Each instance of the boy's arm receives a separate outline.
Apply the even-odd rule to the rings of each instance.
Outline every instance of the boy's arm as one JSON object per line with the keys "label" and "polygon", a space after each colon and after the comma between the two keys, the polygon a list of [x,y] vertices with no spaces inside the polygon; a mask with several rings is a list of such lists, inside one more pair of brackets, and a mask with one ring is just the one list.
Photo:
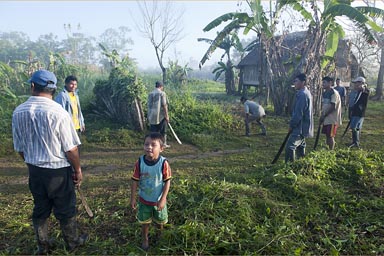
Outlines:
{"label": "boy's arm", "polygon": [[136,194],[138,185],[138,181],[134,180],[130,181],[132,182],[131,187],[131,207],[134,211],[136,208]]}
{"label": "boy's arm", "polygon": [[170,187],[170,179],[169,179],[164,182],[164,185],[161,198],[160,199],[158,202],[158,203],[157,207],[159,211],[163,209],[165,207],[166,203],[167,195],[169,191]]}
{"label": "boy's arm", "polygon": [[136,162],[135,164],[134,171],[132,178],[131,185],[131,207],[134,211],[135,210],[137,206],[136,203],[136,195],[139,184],[140,174],[140,157]]}

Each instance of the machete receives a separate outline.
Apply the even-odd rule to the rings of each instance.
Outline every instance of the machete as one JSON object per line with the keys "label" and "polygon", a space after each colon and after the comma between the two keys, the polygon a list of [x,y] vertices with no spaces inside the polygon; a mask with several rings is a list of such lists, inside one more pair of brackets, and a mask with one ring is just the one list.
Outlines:
{"label": "machete", "polygon": [[349,121],[343,134],[342,133],[342,138],[343,138],[349,129],[351,121],[350,119]]}
{"label": "machete", "polygon": [[291,133],[291,131],[289,131],[286,136],[278,152],[275,157],[271,163],[272,164],[276,163],[280,156],[284,148],[289,137]]}
{"label": "machete", "polygon": [[82,205],[83,205],[87,213],[87,214],[91,219],[94,215],[92,211],[88,205],[86,200],[83,194],[81,188],[80,190],[80,186],[76,186],[78,192],[81,200]]}
{"label": "machete", "polygon": [[182,145],[182,143],[176,134],[172,127],[170,123],[168,123],[168,125],[174,137],[180,145],[181,143]]}

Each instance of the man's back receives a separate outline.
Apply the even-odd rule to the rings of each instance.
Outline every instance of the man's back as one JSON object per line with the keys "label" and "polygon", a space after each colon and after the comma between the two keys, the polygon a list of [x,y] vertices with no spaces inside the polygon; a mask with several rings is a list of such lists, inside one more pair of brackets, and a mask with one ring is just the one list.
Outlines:
{"label": "man's back", "polygon": [[249,113],[250,115],[258,117],[263,117],[265,114],[264,108],[260,105],[253,101],[247,100],[246,102],[245,100],[244,107],[245,113]]}
{"label": "man's back", "polygon": [[158,124],[165,118],[165,114],[163,109],[163,105],[167,104],[166,99],[166,93],[156,88],[148,95],[148,119],[150,124]]}
{"label": "man's back", "polygon": [[[25,162],[31,164],[41,167],[50,168],[59,168],[69,166],[69,163],[65,156],[65,152],[80,144],[77,134],[73,135],[73,125],[69,115],[61,106],[52,100],[42,97],[31,96],[27,101],[16,108],[13,114],[12,125],[15,150],[18,152],[23,152],[25,158]],[[72,136],[76,136],[74,140]],[[71,138],[69,141],[67,138]]]}

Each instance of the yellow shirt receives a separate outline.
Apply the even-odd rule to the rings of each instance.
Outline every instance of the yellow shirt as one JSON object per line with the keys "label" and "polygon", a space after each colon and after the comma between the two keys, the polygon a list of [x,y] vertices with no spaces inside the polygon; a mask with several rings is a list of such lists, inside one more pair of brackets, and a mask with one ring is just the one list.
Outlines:
{"label": "yellow shirt", "polygon": [[73,92],[69,92],[70,102],[71,102],[72,114],[72,119],[76,130],[80,129],[80,122],[78,116],[78,104],[74,93]]}

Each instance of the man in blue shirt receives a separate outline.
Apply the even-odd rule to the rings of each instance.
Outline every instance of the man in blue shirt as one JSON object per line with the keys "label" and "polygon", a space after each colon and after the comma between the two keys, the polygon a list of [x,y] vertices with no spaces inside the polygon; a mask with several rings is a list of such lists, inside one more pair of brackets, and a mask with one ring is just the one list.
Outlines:
{"label": "man in blue shirt", "polygon": [[340,78],[337,78],[336,81],[336,86],[334,88],[339,94],[341,101],[341,106],[346,108],[346,104],[345,100],[346,96],[346,91],[345,87],[340,84]]}
{"label": "man in blue shirt", "polygon": [[295,104],[293,110],[291,119],[289,123],[289,129],[290,135],[287,142],[286,149],[285,158],[285,162],[291,161],[295,161],[296,157],[299,158],[305,156],[306,141],[305,140],[306,137],[313,137],[313,125],[312,96],[310,92],[305,85],[306,81],[306,74],[300,74],[295,77],[294,82],[296,93],[296,97]]}

